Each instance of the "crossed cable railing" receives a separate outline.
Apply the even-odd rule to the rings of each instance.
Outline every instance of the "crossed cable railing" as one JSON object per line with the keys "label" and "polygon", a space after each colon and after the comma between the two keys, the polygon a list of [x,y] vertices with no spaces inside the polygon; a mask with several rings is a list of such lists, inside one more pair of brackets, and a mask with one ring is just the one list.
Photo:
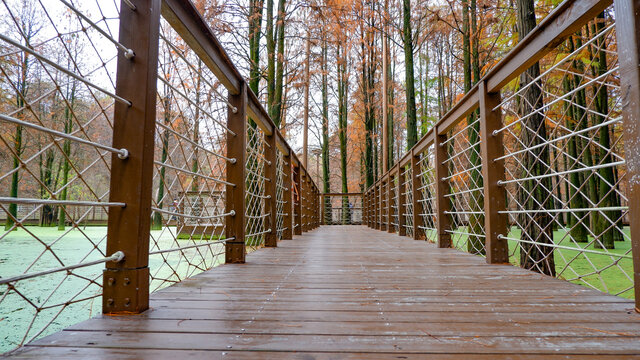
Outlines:
{"label": "crossed cable railing", "polygon": [[[636,161],[638,109],[629,106],[631,96],[638,96],[637,65],[632,58],[619,58],[620,50],[632,45],[615,36],[618,31],[628,31],[624,17],[633,15],[616,13],[611,2],[589,2],[565,1],[473,88],[393,167],[365,192],[366,222],[369,227],[395,232],[397,208],[406,213],[398,222],[406,229],[399,234],[436,242],[439,247],[448,247],[485,257],[489,263],[507,263],[622,297],[638,299],[640,255],[631,250],[640,240],[636,229],[639,209],[630,208],[637,169],[628,166],[630,160]],[[405,203],[388,205],[398,191],[405,194],[399,198]],[[635,75],[620,77],[624,65]]]}
{"label": "crossed cable railing", "polygon": [[[317,188],[285,140],[251,91],[190,1],[163,1],[159,9],[142,0],[96,1],[61,0],[22,2],[3,1],[0,16],[8,20],[0,25],[0,156],[0,219],[5,229],[0,234],[0,309],[1,319],[0,354],[99,313],[136,313],[148,308],[148,294],[226,262],[244,262],[246,252],[265,246],[277,246],[277,240],[292,239],[294,229],[308,231],[318,226]],[[305,227],[295,213],[306,215]]]}

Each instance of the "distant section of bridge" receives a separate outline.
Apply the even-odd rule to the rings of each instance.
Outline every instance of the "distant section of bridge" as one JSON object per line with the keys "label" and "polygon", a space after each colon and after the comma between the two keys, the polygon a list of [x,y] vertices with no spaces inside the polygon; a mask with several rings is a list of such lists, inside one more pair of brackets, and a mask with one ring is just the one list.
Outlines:
{"label": "distant section of bridge", "polygon": [[640,359],[640,315],[634,313],[634,302],[511,266],[487,265],[483,258],[451,249],[440,249],[429,243],[357,226],[324,226],[293,239],[280,242],[279,248],[264,248],[248,255],[246,264],[223,265],[151,295],[150,309],[140,315],[94,318],[32,343],[15,354],[18,358],[115,359],[151,358],[158,359],[217,358],[268,359],[388,359],[425,358],[436,359]]}

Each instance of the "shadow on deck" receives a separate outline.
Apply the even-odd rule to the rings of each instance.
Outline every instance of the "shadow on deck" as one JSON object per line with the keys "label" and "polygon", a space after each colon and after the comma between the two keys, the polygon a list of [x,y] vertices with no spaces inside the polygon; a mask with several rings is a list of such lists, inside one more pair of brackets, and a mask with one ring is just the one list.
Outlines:
{"label": "shadow on deck", "polygon": [[281,241],[277,249],[265,248],[249,255],[245,265],[224,265],[151,295],[151,309],[139,316],[94,318],[30,344],[14,355],[19,357],[100,358],[116,359],[129,358],[209,358],[332,359],[336,358],[523,359],[615,359],[640,358],[640,316],[633,311],[633,302],[510,266],[487,265],[483,258],[359,226],[325,226],[288,241]]}

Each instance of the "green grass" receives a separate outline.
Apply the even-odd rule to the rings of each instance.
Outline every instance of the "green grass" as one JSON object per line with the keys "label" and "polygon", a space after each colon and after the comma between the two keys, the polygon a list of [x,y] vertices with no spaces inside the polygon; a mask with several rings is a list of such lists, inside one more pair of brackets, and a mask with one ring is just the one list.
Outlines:
{"label": "green grass", "polygon": [[[580,252],[580,249],[585,249],[616,254],[630,254],[631,242],[627,241],[615,242],[615,249],[599,249],[587,243],[574,243],[563,229],[554,231],[554,243],[566,247],[576,248],[576,250],[564,249],[554,249],[555,266],[557,277],[571,282],[630,299],[634,299],[633,282],[633,264],[632,259],[622,258],[612,256]],[[519,243],[513,240],[508,240],[509,252],[510,256],[509,261],[515,266],[520,266]],[[453,239],[455,248],[466,251],[467,241],[467,235],[454,234]],[[521,229],[512,226],[508,238],[520,239]],[[468,232],[465,226],[456,231]],[[623,230],[629,238],[629,231],[628,227]]]}
{"label": "green grass", "polygon": [[[74,276],[67,276],[65,272],[59,272],[17,282],[15,288],[29,300],[27,301],[14,290],[0,298],[0,354],[10,350],[18,345],[28,331],[27,340],[36,335],[42,337],[84,320],[101,312],[101,300],[99,295],[101,290],[103,264],[73,270]],[[0,241],[0,277],[11,277],[25,272],[30,273],[100,259],[106,247],[106,227],[93,226],[59,231],[54,227],[29,226],[6,234]],[[149,266],[152,277],[150,288],[155,291],[202,271],[202,257],[206,259],[206,267],[212,267],[224,262],[224,244],[214,244],[209,246],[188,249],[149,256]],[[175,226],[161,230],[151,230],[154,240],[150,240],[150,251],[174,248],[200,243],[197,239],[192,242],[174,240]],[[92,298],[65,306],[60,306],[68,301]],[[7,285],[0,285],[0,294],[5,294]],[[218,236],[202,239],[208,241],[217,240]],[[36,315],[36,309],[32,304],[43,309]],[[33,320],[33,326],[29,331],[29,325]],[[50,247],[51,251],[46,250],[46,244]],[[62,265],[56,258],[61,259]]]}
{"label": "green grass", "polygon": [[193,234],[193,235],[186,233],[179,233],[176,237],[177,239],[184,240],[205,241],[213,241],[218,240],[225,239],[225,235],[223,234]]}

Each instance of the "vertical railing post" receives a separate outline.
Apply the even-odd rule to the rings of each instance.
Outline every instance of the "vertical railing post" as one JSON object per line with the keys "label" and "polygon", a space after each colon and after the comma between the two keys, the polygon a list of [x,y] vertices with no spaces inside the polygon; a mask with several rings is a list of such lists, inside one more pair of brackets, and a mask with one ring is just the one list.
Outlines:
{"label": "vertical railing post", "polygon": [[374,208],[372,221],[373,223],[373,228],[377,230],[379,229],[379,215],[380,201],[380,197],[379,188],[377,183],[374,183],[373,187],[374,189],[373,204],[372,204]]}
{"label": "vertical railing post", "polygon": [[369,227],[369,210],[368,206],[369,196],[369,191],[365,189],[363,200],[363,213],[362,211],[363,217],[363,224]]}
{"label": "vertical railing post", "polygon": [[308,211],[308,201],[309,197],[308,192],[308,185],[306,169],[301,172],[302,201],[301,199],[302,215],[302,231],[307,233],[308,229],[309,214]]}
{"label": "vertical railing post", "polygon": [[234,215],[226,217],[226,238],[234,238],[225,242],[225,263],[244,263],[246,254],[245,241],[245,215],[246,161],[247,101],[247,86],[243,84],[239,95],[229,95],[229,102],[237,110],[233,112],[230,108],[228,112],[227,127],[235,134],[227,133],[227,156],[236,160],[232,163],[228,163],[226,168],[227,180],[235,186],[226,185],[226,212],[233,212]]}
{"label": "vertical railing post", "polygon": [[301,168],[298,163],[294,171],[293,182],[297,191],[294,195],[295,202],[294,205],[294,235],[302,235],[302,204],[301,196],[302,198],[301,189]]}
{"label": "vertical railing post", "polygon": [[640,180],[640,156],[637,149],[640,145],[640,20],[640,3],[635,0],[614,0],[618,57],[620,65],[621,83],[623,114],[623,136],[626,153],[625,157],[627,174],[625,175],[629,184],[628,195],[630,233],[634,271],[635,309],[640,313]]}
{"label": "vertical railing post", "polygon": [[113,154],[111,164],[110,201],[127,203],[127,207],[111,207],[109,211],[106,251],[109,255],[121,250],[125,256],[122,262],[107,262],[103,275],[103,298],[102,309],[104,314],[129,313],[139,313],[149,308],[149,244],[155,143],[156,113],[156,98],[160,9],[160,0],[136,0],[137,11],[132,11],[124,5],[120,14],[119,42],[135,53],[135,58],[127,59],[122,52],[118,53],[116,88],[117,95],[131,102],[130,106],[115,101],[114,108],[113,147],[128,150],[128,158],[122,159]]}
{"label": "vertical railing post", "polygon": [[380,231],[387,231],[387,204],[389,201],[387,187],[387,181],[386,183],[383,178],[380,182]]}
{"label": "vertical railing post", "polygon": [[488,93],[485,81],[480,81],[479,88],[480,123],[482,168],[484,188],[485,234],[486,262],[493,264],[509,262],[507,239],[500,239],[500,235],[508,236],[508,214],[499,212],[506,210],[506,195],[503,187],[498,185],[498,181],[504,180],[505,173],[504,160],[493,160],[504,155],[503,137],[502,132],[493,133],[502,127],[502,122],[500,108],[496,109],[500,103],[500,93]]}
{"label": "vertical railing post", "polygon": [[393,224],[393,216],[394,192],[395,188],[394,183],[394,175],[392,175],[392,172],[389,172],[387,184],[387,207],[386,211],[387,231],[389,233],[395,233],[395,228]]}
{"label": "vertical railing post", "polygon": [[376,230],[382,230],[382,179],[380,179],[379,181],[378,179],[378,183],[376,186]]}
{"label": "vertical railing post", "polygon": [[[325,202],[325,198],[324,194],[320,194],[320,201],[321,207]],[[325,225],[325,216],[323,215],[321,215],[321,219],[320,220],[322,225]],[[321,212],[322,214],[322,211]]]}
{"label": "vertical railing post", "polygon": [[265,235],[265,247],[277,247],[277,201],[276,196],[277,178],[278,174],[277,169],[277,155],[276,132],[275,128],[271,135],[265,135],[264,157],[266,161],[264,169],[264,175],[266,179],[264,183],[265,189],[264,194],[266,198],[264,200],[266,203],[265,210],[268,215],[266,218],[266,230],[270,230]]}
{"label": "vertical railing post", "polygon": [[398,185],[397,189],[398,197],[398,234],[401,236],[406,236],[405,219],[406,206],[405,201],[406,203],[405,191],[406,187],[405,182],[406,174],[403,170],[403,167],[398,166]]}
{"label": "vertical railing post", "polygon": [[373,220],[374,202],[371,200],[374,198],[373,193],[373,187],[370,187],[367,198],[367,209],[368,207],[367,216],[367,220],[368,226],[369,228],[373,228],[373,223],[372,218]]}
{"label": "vertical railing post", "polygon": [[316,228],[316,203],[317,195],[315,187],[315,185],[312,185],[312,195],[310,204],[311,204],[312,223],[311,228],[312,230]]}
{"label": "vertical railing post", "polygon": [[371,188],[370,193],[370,198],[369,205],[371,210],[370,211],[370,217],[369,221],[372,229],[376,229],[375,221],[376,223],[376,219],[375,217],[377,213],[377,199],[376,194],[377,196],[376,184],[374,183]]}
{"label": "vertical railing post", "polygon": [[435,196],[438,240],[437,244],[439,248],[451,248],[451,235],[448,231],[450,230],[450,217],[446,212],[450,211],[450,199],[443,196],[448,193],[449,182],[444,179],[448,173],[448,166],[445,162],[448,155],[444,142],[446,139],[446,134],[440,134],[436,125],[434,141],[435,163],[435,174],[436,192]]}
{"label": "vertical railing post", "polygon": [[284,240],[291,240],[293,237],[293,226],[292,222],[293,218],[292,192],[293,182],[293,177],[291,169],[291,155],[285,153],[283,156],[283,170],[284,174],[283,185],[283,198],[285,202],[283,205],[284,228],[282,238]]}
{"label": "vertical railing post", "polygon": [[424,211],[424,205],[422,197],[422,191],[419,189],[423,186],[422,183],[421,168],[418,156],[412,149],[411,161],[412,191],[413,224],[413,236],[415,240],[423,240],[426,238],[426,234],[423,229],[424,225],[424,217],[421,215]]}

